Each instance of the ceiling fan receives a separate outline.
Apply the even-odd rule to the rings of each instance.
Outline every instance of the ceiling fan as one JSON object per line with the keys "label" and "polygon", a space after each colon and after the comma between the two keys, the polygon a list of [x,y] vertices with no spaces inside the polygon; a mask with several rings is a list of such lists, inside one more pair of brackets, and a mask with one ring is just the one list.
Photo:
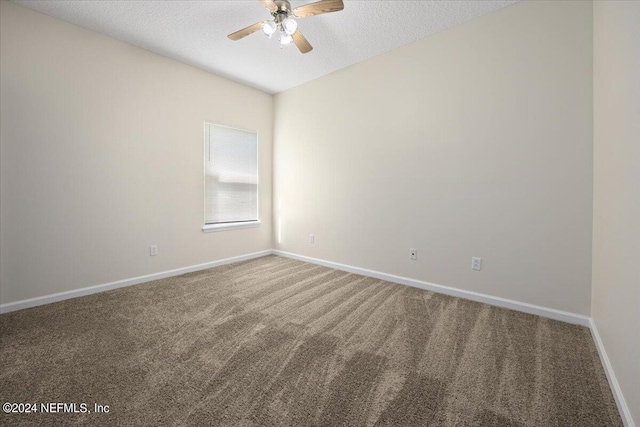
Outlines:
{"label": "ceiling fan", "polygon": [[281,45],[289,45],[292,41],[303,54],[312,50],[312,47],[303,35],[297,29],[297,23],[293,18],[300,18],[344,10],[344,5],[342,0],[323,0],[305,5],[292,9],[289,0],[259,0],[271,13],[273,20],[267,20],[259,22],[233,33],[228,35],[230,39],[236,41],[261,29],[265,35],[270,38],[277,32],[280,34],[279,39]]}

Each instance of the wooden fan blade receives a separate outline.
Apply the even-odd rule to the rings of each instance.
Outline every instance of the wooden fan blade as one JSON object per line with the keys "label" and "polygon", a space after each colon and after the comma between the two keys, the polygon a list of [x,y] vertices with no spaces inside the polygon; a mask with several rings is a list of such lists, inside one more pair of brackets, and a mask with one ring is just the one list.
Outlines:
{"label": "wooden fan blade", "polygon": [[259,0],[261,4],[272,12],[276,12],[278,9],[277,5],[271,0]]}
{"label": "wooden fan blade", "polygon": [[253,33],[260,30],[262,27],[263,23],[268,22],[266,21],[262,21],[230,34],[228,36],[229,39],[236,41]]}
{"label": "wooden fan blade", "polygon": [[344,5],[342,0],[322,0],[317,2],[305,5],[298,7],[293,10],[293,14],[297,17],[303,17],[310,16],[339,11],[344,9]]}
{"label": "wooden fan blade", "polygon": [[305,54],[312,50],[313,48],[307,40],[300,32],[301,31],[296,31],[292,36],[293,41],[301,53]]}

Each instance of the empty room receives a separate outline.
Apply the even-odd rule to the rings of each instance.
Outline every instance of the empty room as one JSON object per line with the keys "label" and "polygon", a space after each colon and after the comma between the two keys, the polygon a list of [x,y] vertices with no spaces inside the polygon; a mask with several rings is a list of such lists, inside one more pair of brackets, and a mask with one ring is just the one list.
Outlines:
{"label": "empty room", "polygon": [[640,0],[539,0],[240,0],[230,1],[0,0],[0,404],[0,425],[237,426],[349,426],[640,427]]}

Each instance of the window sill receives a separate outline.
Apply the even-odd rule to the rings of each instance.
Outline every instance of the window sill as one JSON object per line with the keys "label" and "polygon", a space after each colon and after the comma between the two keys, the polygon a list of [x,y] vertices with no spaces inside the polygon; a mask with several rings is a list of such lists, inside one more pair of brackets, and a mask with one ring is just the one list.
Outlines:
{"label": "window sill", "polygon": [[202,231],[206,233],[224,231],[236,229],[253,228],[259,227],[261,223],[260,221],[247,221],[245,222],[226,223],[210,224],[206,224],[202,227]]}

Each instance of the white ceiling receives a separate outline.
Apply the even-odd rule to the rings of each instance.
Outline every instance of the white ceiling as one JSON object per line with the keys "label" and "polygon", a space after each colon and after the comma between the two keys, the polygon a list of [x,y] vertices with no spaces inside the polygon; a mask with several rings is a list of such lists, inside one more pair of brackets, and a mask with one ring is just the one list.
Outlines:
{"label": "white ceiling", "polygon": [[[120,1],[106,0],[48,1],[14,0],[15,2],[54,17],[101,33],[270,93],[277,93],[446,29],[479,16],[487,14],[517,2],[519,0],[391,1],[345,1],[344,11],[299,19],[299,29],[314,47],[310,53],[302,55],[293,44],[282,49],[276,38],[269,40],[260,31],[234,43],[225,36],[230,33],[270,17],[268,11],[256,0],[214,1]],[[312,1],[291,1],[293,8]]]}

